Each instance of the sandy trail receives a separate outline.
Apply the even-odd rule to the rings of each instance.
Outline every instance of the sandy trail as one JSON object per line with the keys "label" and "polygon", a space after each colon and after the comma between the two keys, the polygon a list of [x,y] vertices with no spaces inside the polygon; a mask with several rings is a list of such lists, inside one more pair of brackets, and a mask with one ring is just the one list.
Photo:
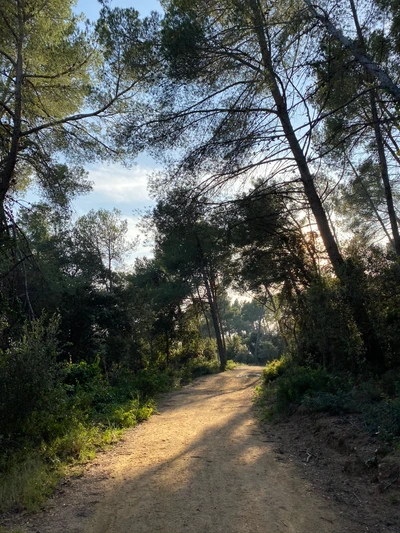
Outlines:
{"label": "sandy trail", "polygon": [[351,532],[352,528],[329,502],[318,496],[310,485],[302,476],[301,470],[279,453],[279,443],[273,442],[258,424],[251,401],[261,368],[240,367],[232,371],[200,378],[191,385],[165,396],[159,406],[159,414],[137,428],[127,432],[125,440],[110,451],[99,456],[82,478],[65,487],[64,493],[56,495],[49,504],[46,511],[25,521],[25,529],[42,533],[278,533],[316,533]]}

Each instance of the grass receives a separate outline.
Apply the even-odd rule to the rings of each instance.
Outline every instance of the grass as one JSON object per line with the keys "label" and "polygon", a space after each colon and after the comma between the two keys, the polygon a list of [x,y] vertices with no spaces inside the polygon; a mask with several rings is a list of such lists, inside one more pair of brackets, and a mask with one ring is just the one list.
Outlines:
{"label": "grass", "polygon": [[37,456],[29,455],[19,462],[14,461],[14,463],[8,471],[1,476],[0,491],[0,511],[19,511],[25,508],[31,510],[37,510],[51,493],[63,472],[60,464],[58,468],[53,468],[44,461],[43,457]]}
{"label": "grass", "polygon": [[159,373],[153,370],[143,371],[132,377],[128,375],[119,378],[114,385],[109,385],[100,379],[98,373],[90,374],[93,370],[89,365],[83,364],[73,366],[66,389],[69,395],[64,402],[64,407],[55,415],[50,416],[45,413],[33,413],[32,419],[27,419],[26,427],[35,429],[35,420],[40,420],[40,427],[45,430],[41,438],[37,437],[40,430],[36,430],[35,441],[29,439],[30,433],[15,446],[10,444],[0,450],[0,512],[26,510],[37,511],[56,487],[57,482],[74,468],[94,459],[98,450],[106,448],[120,439],[125,429],[133,426],[149,418],[155,409],[154,397],[160,392],[170,390],[201,375],[217,372],[218,368],[216,361],[197,361],[172,375]]}
{"label": "grass", "polygon": [[95,425],[92,421],[75,421],[70,427],[68,431],[54,439],[49,443],[43,442],[41,446],[35,450],[21,450],[17,453],[9,457],[7,466],[0,476],[0,512],[27,510],[34,511],[38,510],[52,492],[60,479],[65,476],[70,466],[82,465],[94,459],[99,449],[105,449],[120,439],[124,429],[131,427],[150,417],[155,408],[155,402],[147,401],[143,404],[136,400],[120,405],[114,405],[106,415],[107,419]]}

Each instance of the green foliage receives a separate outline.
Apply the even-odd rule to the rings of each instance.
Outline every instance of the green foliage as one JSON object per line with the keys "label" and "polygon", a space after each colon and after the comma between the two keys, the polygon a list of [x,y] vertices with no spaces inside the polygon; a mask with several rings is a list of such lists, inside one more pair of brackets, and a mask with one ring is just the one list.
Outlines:
{"label": "green foliage", "polygon": [[0,355],[0,434],[4,440],[25,436],[34,441],[39,439],[50,418],[55,423],[65,415],[66,394],[61,384],[61,366],[57,360],[59,349],[57,337],[59,321],[59,316],[48,320],[44,314],[40,319],[24,326],[22,338]]}
{"label": "green foliage", "polygon": [[114,277],[113,270],[115,266],[121,265],[127,253],[134,249],[135,243],[127,240],[128,225],[127,220],[121,219],[121,212],[114,208],[111,212],[104,209],[93,210],[78,219],[74,228],[74,236],[77,254],[86,255],[97,269],[98,279],[103,281],[109,290],[111,289]]}
{"label": "green foliage", "polygon": [[37,510],[51,492],[59,478],[59,472],[50,468],[40,456],[32,454],[14,461],[8,468],[6,472],[0,474],[0,512],[12,511],[19,511],[25,508],[31,510]]}
{"label": "green foliage", "polygon": [[393,442],[400,443],[400,397],[395,397],[397,398],[382,400],[383,401],[365,405],[363,412],[363,417],[370,431],[378,435],[383,439],[389,442]]}
{"label": "green foliage", "polygon": [[156,394],[170,390],[172,386],[172,380],[171,376],[164,372],[161,372],[156,369],[149,368],[147,369],[143,369],[138,372],[134,378],[132,383],[144,398],[150,398],[155,396]]}
{"label": "green foliage", "polygon": [[198,48],[201,43],[206,44],[206,40],[204,31],[199,20],[194,17],[194,11],[187,4],[183,6],[173,6],[167,13],[163,23],[161,43],[161,51],[169,66],[169,75],[174,79],[191,81],[196,77],[201,66],[201,61]]}
{"label": "green foliage", "polygon": [[289,357],[283,357],[282,358],[274,360],[267,364],[266,368],[263,371],[263,380],[265,384],[275,381],[278,377],[282,376],[293,364]]}
{"label": "green foliage", "polygon": [[193,378],[200,377],[198,376],[217,373],[219,370],[219,364],[216,357],[212,360],[199,358],[191,363],[190,369]]}
{"label": "green foliage", "polygon": [[316,411],[334,412],[335,409],[340,410],[339,406],[346,403],[340,396],[348,391],[348,384],[346,380],[333,375],[321,368],[314,368],[299,366],[285,356],[268,364],[263,373],[263,387],[265,395],[272,401],[272,413],[289,413],[292,408],[301,404],[315,407]]}
{"label": "green foliage", "polygon": [[252,361],[252,357],[247,346],[242,342],[242,338],[238,335],[235,335],[227,341],[227,358],[234,361],[238,362],[247,363]]}
{"label": "green foliage", "polygon": [[337,381],[332,376],[322,369],[317,368],[293,367],[292,371],[283,374],[276,382],[276,395],[278,410],[285,411],[289,409],[294,404],[300,404],[305,397],[313,396],[316,393],[325,392],[325,393],[337,390]]}
{"label": "green foliage", "polygon": [[371,433],[378,435],[384,441],[390,443],[400,442],[400,376],[397,371],[386,374],[379,379],[371,377],[357,380],[349,374],[335,375],[323,369],[297,366],[285,359],[271,362],[264,371],[263,382],[263,387],[258,390],[258,399],[266,418],[277,417],[291,412],[301,405],[307,407],[310,411],[332,415],[339,415],[349,413],[357,415],[363,422]]}
{"label": "green foliage", "polygon": [[360,409],[351,392],[345,392],[340,390],[336,392],[314,391],[305,396],[302,401],[302,404],[309,408],[313,411],[327,413],[330,415],[337,415],[347,413],[352,413],[359,412]]}
{"label": "green foliage", "polygon": [[217,350],[216,341],[213,339],[205,338],[207,339],[203,339],[203,346],[202,355],[204,359],[210,362],[217,360]]}
{"label": "green foliage", "polygon": [[363,345],[341,286],[337,281],[326,278],[319,278],[303,293],[299,301],[297,310],[298,316],[297,355],[301,363],[309,363],[322,365],[326,368],[332,368],[344,370],[351,369],[357,371],[359,363],[362,359]]}
{"label": "green foliage", "polygon": [[241,365],[238,363],[230,359],[228,359],[226,363],[225,371],[226,370],[232,370]]}

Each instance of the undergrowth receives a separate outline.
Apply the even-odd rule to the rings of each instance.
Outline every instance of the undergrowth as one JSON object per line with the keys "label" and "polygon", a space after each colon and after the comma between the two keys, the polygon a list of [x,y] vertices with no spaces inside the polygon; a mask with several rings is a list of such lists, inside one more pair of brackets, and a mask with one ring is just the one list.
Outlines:
{"label": "undergrowth", "polygon": [[49,395],[53,401],[52,408],[43,410],[39,401],[29,409],[24,417],[25,402],[18,403],[18,399],[14,397],[13,414],[17,423],[11,434],[12,421],[7,415],[4,402],[1,408],[5,417],[0,423],[0,512],[27,509],[36,511],[52,491],[60,478],[66,474],[68,465],[80,465],[92,460],[99,449],[103,449],[117,441],[121,437],[123,430],[149,418],[155,409],[155,398],[157,394],[171,390],[201,375],[218,371],[217,362],[198,359],[179,369],[172,368],[162,372],[158,369],[144,369],[136,373],[116,370],[106,379],[100,369],[99,361],[91,364],[84,363],[64,365],[62,385],[58,382],[53,388],[49,385]]}
{"label": "undergrowth", "polygon": [[239,363],[234,361],[230,359],[228,359],[226,363],[225,369],[228,370],[232,370],[239,366],[243,366],[243,363]]}
{"label": "undergrowth", "polygon": [[359,416],[371,433],[377,435],[386,442],[393,445],[400,445],[400,375],[392,372],[378,376],[364,376],[358,380],[349,374],[333,374],[320,367],[311,368],[297,365],[289,358],[284,357],[279,360],[275,360],[268,364],[264,370],[262,386],[257,388],[257,400],[264,418],[270,420],[275,420],[293,413],[301,406],[312,412],[326,413],[330,415],[339,415],[349,413],[353,413]]}

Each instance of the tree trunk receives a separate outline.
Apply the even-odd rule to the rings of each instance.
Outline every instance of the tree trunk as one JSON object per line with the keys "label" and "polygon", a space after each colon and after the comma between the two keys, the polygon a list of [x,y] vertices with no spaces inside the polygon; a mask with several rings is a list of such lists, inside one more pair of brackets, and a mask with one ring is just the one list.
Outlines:
{"label": "tree trunk", "polygon": [[212,320],[216,337],[218,351],[220,362],[220,367],[221,371],[224,371],[226,366],[226,350],[223,342],[218,316],[217,310],[215,304],[212,293],[206,273],[204,269],[202,269],[203,277],[211,312]]}
{"label": "tree trunk", "polygon": [[332,36],[343,45],[343,47],[350,51],[357,61],[359,63],[370,73],[372,77],[376,79],[380,82],[380,86],[391,94],[397,102],[400,102],[400,88],[381,67],[374,62],[366,53],[358,48],[356,43],[344,36],[342,32],[337,28],[334,25],[325,14],[319,14],[310,0],[304,0],[304,1],[313,17],[321,22],[328,32]]}
{"label": "tree trunk", "polygon": [[22,119],[22,105],[23,69],[23,51],[24,29],[24,24],[20,6],[18,3],[18,14],[19,20],[18,35],[15,35],[16,39],[16,45],[17,57],[15,65],[15,82],[14,105],[13,121],[11,141],[8,153],[3,161],[0,171],[0,229],[1,235],[8,235],[8,227],[7,220],[4,208],[5,199],[13,177],[16,165],[19,147],[21,133]]}
{"label": "tree trunk", "polygon": [[361,186],[375,215],[383,231],[390,242],[392,242],[392,238],[389,233],[381,216],[372,199],[366,186],[364,185],[363,180],[352,163],[348,157],[346,157],[348,164],[352,167],[353,172]]}
{"label": "tree trunk", "polygon": [[224,372],[226,365],[226,347],[224,342],[223,335],[221,330],[216,302],[214,298],[212,288],[211,288],[206,269],[201,243],[197,235],[196,234],[197,246],[199,252],[200,260],[200,268],[206,290],[207,298],[210,306],[210,310],[215,333],[216,337],[218,353],[220,362],[220,370]]}
{"label": "tree trunk", "polygon": [[[396,255],[400,257],[400,238],[394,205],[391,185],[390,182],[387,161],[381,129],[376,100],[376,91],[373,87],[369,92],[372,118],[374,130],[375,138],[377,145],[381,177],[384,187],[386,202],[393,238],[391,239],[394,245]],[[357,35],[364,52],[366,52],[366,48],[365,41],[358,18],[357,11],[354,0],[350,0],[350,3],[354,22],[356,27]],[[371,73],[365,68],[366,79],[368,83],[372,83],[373,77]]]}
{"label": "tree trunk", "polygon": [[215,281],[215,277],[214,277],[211,272],[209,277],[210,281],[210,286],[215,307],[217,317],[219,325],[219,329],[221,334],[222,343],[224,348],[224,352],[226,352],[226,344],[224,331],[222,323],[221,316],[219,309],[217,294],[217,290]]}
{"label": "tree trunk", "polygon": [[280,121],[285,135],[299,171],[305,194],[307,198],[316,222],[330,260],[336,274],[340,278],[344,261],[338,247],[330,227],[329,222],[320,198],[316,190],[314,182],[314,177],[309,168],[306,157],[302,149],[292,126],[285,98],[281,92],[274,70],[270,50],[264,30],[264,21],[257,0],[248,0],[252,9],[254,17],[255,30],[258,40],[264,68],[265,77],[275,103],[277,111],[277,115]]}
{"label": "tree trunk", "polygon": [[166,367],[169,367],[170,359],[170,341],[168,333],[166,331],[165,335],[166,343]]}
{"label": "tree trunk", "polygon": [[212,339],[211,331],[209,322],[202,298],[200,295],[199,289],[197,286],[197,292],[200,304],[204,318],[205,318],[208,335],[210,340]]}
{"label": "tree trunk", "polygon": [[324,245],[335,273],[345,289],[346,298],[352,310],[354,319],[363,338],[367,360],[375,367],[381,367],[383,361],[380,347],[366,309],[361,287],[353,283],[354,269],[346,266],[330,227],[328,219],[314,183],[314,178],[308,165],[307,160],[294,131],[290,118],[285,98],[281,91],[273,66],[270,50],[265,32],[265,26],[261,9],[258,0],[247,0],[253,14],[254,28],[259,44],[266,81],[276,106],[278,116],[288,143],[297,165],[306,196],[315,219]]}
{"label": "tree trunk", "polygon": [[261,337],[261,323],[263,318],[265,314],[265,308],[263,305],[262,308],[258,322],[257,333],[255,348],[254,354],[254,358],[256,363],[259,362],[258,359],[258,355]]}

